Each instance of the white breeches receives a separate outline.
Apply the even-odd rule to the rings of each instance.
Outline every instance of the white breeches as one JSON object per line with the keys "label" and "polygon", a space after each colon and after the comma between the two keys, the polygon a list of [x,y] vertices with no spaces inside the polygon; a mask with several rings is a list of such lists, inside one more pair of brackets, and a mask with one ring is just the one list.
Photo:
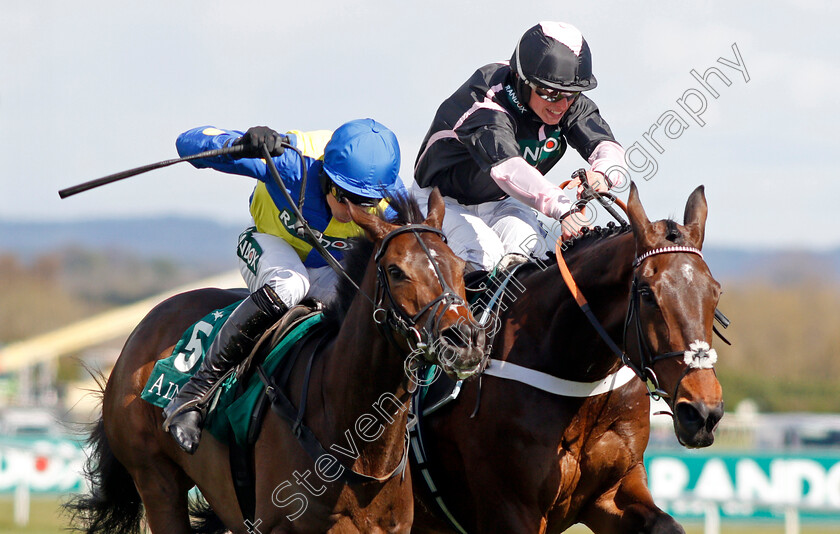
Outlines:
{"label": "white breeches", "polygon": [[[521,202],[510,197],[503,200],[475,205],[464,205],[449,197],[444,197],[446,209],[443,225],[443,230],[448,239],[448,244],[455,254],[479,269],[491,270],[506,253],[518,253],[529,256],[533,253],[542,254],[544,250],[543,238],[545,233],[534,211]],[[420,187],[415,183],[411,189],[425,213],[431,188],[425,189]]]}
{"label": "white breeches", "polygon": [[[286,305],[290,307],[298,303],[306,296],[313,297],[328,303],[336,294],[338,278],[334,270],[328,266],[313,268],[306,268],[294,248],[282,238],[269,234],[246,230],[240,237],[238,252],[240,271],[250,291],[253,292],[266,284],[270,285]],[[256,242],[256,248],[249,240]]]}

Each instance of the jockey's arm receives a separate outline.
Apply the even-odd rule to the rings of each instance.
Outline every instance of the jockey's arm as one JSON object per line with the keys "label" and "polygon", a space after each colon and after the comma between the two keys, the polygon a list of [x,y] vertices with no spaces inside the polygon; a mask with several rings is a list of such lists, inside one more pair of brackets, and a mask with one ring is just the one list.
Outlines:
{"label": "jockey's arm", "polygon": [[[587,180],[597,191],[604,192],[622,184],[629,175],[625,166],[625,150],[616,141],[609,126],[600,114],[599,110],[593,101],[584,95],[580,95],[573,106],[562,119],[564,135],[570,146],[576,150],[590,165],[590,169],[587,173]],[[581,184],[575,179],[569,186],[577,187]],[[579,187],[578,198],[583,191]]]}
{"label": "jockey's arm", "polygon": [[[587,172],[587,181],[592,188],[599,192],[607,192],[613,188],[623,184],[628,173],[626,169],[624,160],[625,150],[615,142],[609,141],[601,141],[589,157],[590,168]],[[584,193],[580,180],[576,178],[569,183],[568,187],[576,187],[578,198]]]}
{"label": "jockey's arm", "polygon": [[516,156],[502,161],[490,168],[490,176],[505,193],[549,217],[559,220],[561,216],[568,212],[571,207],[571,202],[560,187],[550,183],[536,168],[532,166],[521,156]]}
{"label": "jockey's arm", "polygon": [[[188,131],[181,134],[176,141],[176,147],[181,157],[209,150],[230,146],[235,140],[240,138],[245,133],[237,130],[224,130],[209,126],[203,126]],[[191,161],[195,168],[211,168],[222,172],[252,177],[264,182],[273,181],[267,170],[266,162],[259,158],[237,158],[225,155]],[[298,183],[300,179],[300,159],[295,151],[287,150],[280,156],[274,157],[273,160],[288,187],[295,191],[293,185]],[[290,135],[292,142],[296,142],[294,135]]]}

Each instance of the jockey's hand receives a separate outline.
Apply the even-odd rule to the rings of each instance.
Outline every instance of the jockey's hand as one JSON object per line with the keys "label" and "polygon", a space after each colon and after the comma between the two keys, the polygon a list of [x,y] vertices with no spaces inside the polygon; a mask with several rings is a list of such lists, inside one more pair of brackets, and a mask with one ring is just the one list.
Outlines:
{"label": "jockey's hand", "polygon": [[263,156],[261,146],[264,142],[272,157],[281,156],[285,150],[280,141],[288,142],[288,138],[282,136],[272,129],[264,126],[257,126],[248,129],[244,135],[233,142],[233,145],[242,145],[246,148],[235,156],[239,158],[260,158]]}
{"label": "jockey's hand", "polygon": [[563,241],[567,240],[573,237],[580,235],[581,228],[586,226],[585,221],[587,221],[586,208],[583,208],[579,213],[575,213],[564,218],[561,223],[561,237]]}
{"label": "jockey's hand", "polygon": [[[595,190],[599,192],[609,192],[609,186],[604,174],[594,171],[586,171],[587,180],[590,186]],[[580,199],[584,191],[580,178],[575,178],[570,181],[567,188],[577,187],[577,198]]]}

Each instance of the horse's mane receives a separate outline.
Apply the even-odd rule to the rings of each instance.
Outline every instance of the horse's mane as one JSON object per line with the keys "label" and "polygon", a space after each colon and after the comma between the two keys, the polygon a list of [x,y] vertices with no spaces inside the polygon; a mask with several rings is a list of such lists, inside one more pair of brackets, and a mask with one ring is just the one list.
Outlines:
{"label": "horse's mane", "polygon": [[[564,257],[572,258],[579,254],[592,248],[610,238],[624,235],[632,231],[632,227],[628,224],[617,225],[615,222],[609,222],[606,227],[595,226],[591,228],[583,227],[581,235],[563,242],[563,251]],[[671,218],[656,221],[665,225],[665,240],[669,241],[677,245],[687,245],[685,237],[678,227],[678,223]],[[554,258],[553,252],[549,252],[548,257]]]}
{"label": "horse's mane", "polygon": [[[350,239],[351,247],[343,256],[341,263],[350,278],[356,284],[360,286],[373,251],[373,243],[364,237]],[[425,220],[415,197],[408,192],[395,194],[387,199],[389,205],[393,210],[394,214],[386,219],[385,214],[380,212],[380,217],[393,224],[401,225],[421,223]],[[357,290],[347,278],[339,276],[336,296],[325,310],[324,320],[326,324],[337,329],[341,324],[353,300],[357,294]]]}
{"label": "horse's mane", "polygon": [[606,227],[595,226],[590,228],[586,227],[582,228],[582,233],[578,236],[570,239],[563,242],[563,255],[571,257],[586,251],[607,239],[625,234],[633,230],[629,224],[618,225],[613,222],[609,222]]}

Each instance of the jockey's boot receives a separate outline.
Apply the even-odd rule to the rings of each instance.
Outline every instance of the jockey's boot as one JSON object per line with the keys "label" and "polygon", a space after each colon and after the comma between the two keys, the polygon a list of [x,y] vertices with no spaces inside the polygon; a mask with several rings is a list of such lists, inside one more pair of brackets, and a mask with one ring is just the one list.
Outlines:
{"label": "jockey's boot", "polygon": [[201,430],[207,409],[205,396],[226,372],[238,364],[249,354],[264,331],[275,323],[288,309],[270,286],[266,285],[253,293],[236,307],[223,325],[211,344],[199,369],[164,410],[165,421],[162,428],[171,434],[180,447],[190,455],[194,452],[200,440]]}

